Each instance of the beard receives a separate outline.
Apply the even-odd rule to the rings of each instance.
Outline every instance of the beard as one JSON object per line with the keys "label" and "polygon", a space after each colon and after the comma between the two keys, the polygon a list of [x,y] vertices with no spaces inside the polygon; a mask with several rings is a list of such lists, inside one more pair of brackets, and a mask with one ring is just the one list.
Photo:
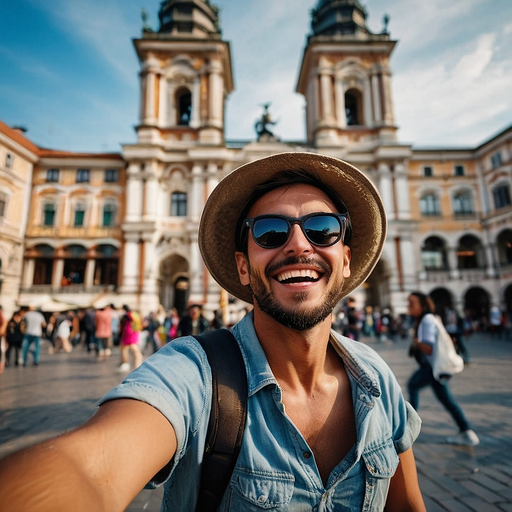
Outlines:
{"label": "beard", "polygon": [[301,311],[299,307],[308,297],[308,292],[296,292],[293,303],[288,306],[283,305],[277,301],[268,282],[270,278],[269,275],[280,267],[293,264],[313,264],[322,269],[323,277],[329,280],[332,271],[326,264],[303,258],[289,258],[276,266],[266,269],[266,283],[258,272],[252,272],[249,265],[250,279],[250,287],[254,298],[260,309],[281,324],[287,327],[301,332],[311,329],[331,315],[333,310],[343,296],[342,287],[344,279],[342,277],[341,282],[333,284],[318,306]]}

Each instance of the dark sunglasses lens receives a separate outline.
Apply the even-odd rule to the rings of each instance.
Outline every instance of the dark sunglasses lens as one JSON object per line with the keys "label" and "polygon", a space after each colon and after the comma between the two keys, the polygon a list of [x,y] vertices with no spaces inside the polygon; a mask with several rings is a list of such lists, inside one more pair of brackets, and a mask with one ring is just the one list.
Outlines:
{"label": "dark sunglasses lens", "polygon": [[314,244],[320,246],[328,246],[337,242],[341,237],[341,227],[340,222],[336,217],[324,215],[318,215],[316,216],[310,217],[305,220],[303,226],[304,231],[309,240]]}
{"label": "dark sunglasses lens", "polygon": [[284,219],[274,218],[264,218],[255,220],[251,230],[256,243],[263,247],[273,248],[278,247],[284,244],[288,238],[289,228],[288,224]]}

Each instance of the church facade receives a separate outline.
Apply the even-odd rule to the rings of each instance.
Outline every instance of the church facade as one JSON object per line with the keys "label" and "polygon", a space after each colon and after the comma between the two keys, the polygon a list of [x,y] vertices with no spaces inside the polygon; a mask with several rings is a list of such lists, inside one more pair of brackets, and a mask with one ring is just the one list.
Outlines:
{"label": "church facade", "polygon": [[390,307],[396,314],[405,312],[407,294],[416,289],[433,294],[439,303],[484,316],[492,305],[512,310],[512,126],[475,149],[418,149],[399,142],[397,123],[393,112],[391,58],[395,44],[385,24],[381,33],[371,33],[366,24],[367,12],[359,1],[319,0],[311,14],[311,32],[305,46],[296,89],[306,101],[306,140],[299,144],[283,142],[273,135],[271,117],[266,109],[257,127],[259,137],[242,145],[225,140],[225,105],[234,87],[230,43],[222,39],[217,8],[207,0],[169,0],[160,4],[158,31],[145,26],[134,44],[140,64],[140,118],[136,128],[137,142],[123,146],[122,155],[86,155],[34,149],[32,190],[17,304],[36,303],[46,296],[64,303],[80,297],[80,306],[104,303],[127,304],[146,313],[159,307],[185,309],[187,302],[203,303],[208,313],[222,307],[234,314],[243,307],[221,289],[204,268],[197,243],[197,230],[204,202],[218,182],[239,165],[274,153],[290,151],[319,152],[348,161],[369,176],[382,195],[389,221],[388,236],[382,258],[367,282],[354,294],[359,306]]}

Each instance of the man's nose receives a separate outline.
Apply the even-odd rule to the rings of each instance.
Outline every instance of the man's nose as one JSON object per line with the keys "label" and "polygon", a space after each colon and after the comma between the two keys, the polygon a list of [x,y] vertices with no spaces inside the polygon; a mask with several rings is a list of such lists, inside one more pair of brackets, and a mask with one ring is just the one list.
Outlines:
{"label": "man's nose", "polygon": [[308,253],[313,251],[312,245],[306,237],[303,232],[301,228],[298,224],[292,224],[289,237],[283,248],[283,251],[288,254],[302,254],[306,252]]}

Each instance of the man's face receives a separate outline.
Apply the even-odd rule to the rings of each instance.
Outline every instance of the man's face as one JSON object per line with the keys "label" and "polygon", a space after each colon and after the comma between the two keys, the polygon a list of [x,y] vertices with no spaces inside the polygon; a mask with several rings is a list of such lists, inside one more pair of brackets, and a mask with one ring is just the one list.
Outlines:
{"label": "man's face", "polygon": [[[345,278],[350,276],[350,249],[340,241],[330,247],[319,247],[312,244],[307,240],[298,224],[293,224],[288,239],[284,245],[273,249],[262,248],[255,243],[250,233],[248,237],[247,257],[241,252],[235,253],[239,275],[242,284],[250,285],[255,299],[255,314],[260,311],[286,326],[301,331],[309,329],[327,318],[342,297],[342,286]],[[301,184],[284,186],[267,193],[254,204],[246,217],[251,218],[261,215],[276,214],[297,218],[312,213],[337,213],[336,207],[325,193],[311,185]]]}

